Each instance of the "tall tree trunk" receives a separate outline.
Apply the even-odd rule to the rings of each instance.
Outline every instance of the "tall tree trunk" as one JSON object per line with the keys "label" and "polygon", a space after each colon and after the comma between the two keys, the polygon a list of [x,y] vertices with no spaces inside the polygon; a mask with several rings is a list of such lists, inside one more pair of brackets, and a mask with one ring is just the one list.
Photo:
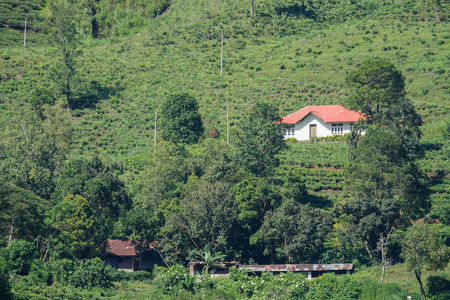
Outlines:
{"label": "tall tree trunk", "polygon": [[9,234],[8,246],[12,240],[13,236],[14,230],[15,217],[13,215],[11,222],[10,235]]}
{"label": "tall tree trunk", "polygon": [[67,52],[63,55],[65,55],[65,59],[66,75],[66,89],[67,103],[69,110],[70,108],[70,74],[69,59],[69,55]]}
{"label": "tall tree trunk", "polygon": [[414,273],[419,285],[422,297],[422,300],[426,300],[426,297],[425,292],[423,288],[422,282],[420,276],[420,271],[416,270],[414,270]]}
{"label": "tall tree trunk", "polygon": [[366,240],[365,242],[365,248],[369,255],[370,259],[372,259],[372,252],[369,248],[368,246],[368,242]]}

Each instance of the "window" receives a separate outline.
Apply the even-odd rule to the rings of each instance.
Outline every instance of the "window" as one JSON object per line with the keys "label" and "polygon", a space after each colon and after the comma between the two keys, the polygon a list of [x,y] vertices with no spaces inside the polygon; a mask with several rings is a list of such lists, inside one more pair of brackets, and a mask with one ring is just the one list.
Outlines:
{"label": "window", "polygon": [[353,128],[353,124],[355,123],[350,123],[350,130],[351,132]]}
{"label": "window", "polygon": [[283,135],[286,136],[293,136],[295,132],[295,127],[290,127],[286,129],[283,129]]}
{"label": "window", "polygon": [[337,124],[332,124],[331,126],[331,130],[333,135],[342,135],[343,133],[343,123],[335,123]]}

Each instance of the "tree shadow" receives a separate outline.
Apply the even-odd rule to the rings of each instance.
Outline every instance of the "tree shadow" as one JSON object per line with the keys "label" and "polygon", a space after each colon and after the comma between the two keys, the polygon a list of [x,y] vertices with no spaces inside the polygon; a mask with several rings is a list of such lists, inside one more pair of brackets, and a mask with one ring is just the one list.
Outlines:
{"label": "tree shadow", "polygon": [[420,143],[421,146],[424,151],[436,151],[441,150],[442,146],[443,146],[442,143]]}
{"label": "tree shadow", "polygon": [[327,210],[332,208],[334,205],[333,201],[329,199],[329,197],[319,195],[315,195],[309,194],[308,195],[306,199],[308,204],[309,203],[311,206],[311,207],[323,209]]}
{"label": "tree shadow", "polygon": [[294,16],[298,17],[302,16],[311,19],[316,19],[316,15],[313,11],[308,9],[302,4],[294,3],[296,4],[279,7],[275,10],[278,15],[284,14],[288,16]]}
{"label": "tree shadow", "polygon": [[94,108],[97,103],[103,100],[108,99],[113,96],[117,96],[121,89],[117,87],[107,86],[102,85],[95,81],[91,81],[90,84],[86,84],[82,91],[78,92],[76,97],[74,97],[70,104],[72,110],[77,109]]}

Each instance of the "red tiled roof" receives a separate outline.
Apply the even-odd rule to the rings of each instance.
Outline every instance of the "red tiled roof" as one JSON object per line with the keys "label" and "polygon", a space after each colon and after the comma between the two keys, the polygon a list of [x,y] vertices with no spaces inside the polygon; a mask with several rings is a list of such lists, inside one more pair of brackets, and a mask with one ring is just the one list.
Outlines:
{"label": "red tiled roof", "polygon": [[338,122],[355,122],[362,119],[361,112],[348,110],[344,107],[340,105],[318,105],[314,106],[308,106],[300,110],[282,118],[280,123],[294,124],[298,123],[310,114],[314,114],[325,122],[327,123]]}
{"label": "red tiled roof", "polygon": [[137,256],[137,249],[135,249],[135,245],[133,245],[131,241],[127,240],[123,241],[124,240],[109,240],[107,241],[108,247],[107,245],[108,253],[111,254],[119,256]]}

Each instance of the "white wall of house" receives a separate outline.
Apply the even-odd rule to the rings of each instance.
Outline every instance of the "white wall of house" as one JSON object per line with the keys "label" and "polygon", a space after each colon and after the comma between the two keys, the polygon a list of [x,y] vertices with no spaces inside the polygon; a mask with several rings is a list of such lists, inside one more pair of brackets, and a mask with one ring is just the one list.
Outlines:
{"label": "white wall of house", "polygon": [[[294,125],[290,125],[295,129],[293,135],[291,130],[287,130],[284,136],[286,138],[294,138],[301,141],[310,140],[310,125],[316,125],[317,138],[330,136],[333,135],[332,130],[332,123],[327,123],[313,114],[310,114],[300,122]],[[351,123],[342,123],[343,130],[342,134],[351,133]]]}

